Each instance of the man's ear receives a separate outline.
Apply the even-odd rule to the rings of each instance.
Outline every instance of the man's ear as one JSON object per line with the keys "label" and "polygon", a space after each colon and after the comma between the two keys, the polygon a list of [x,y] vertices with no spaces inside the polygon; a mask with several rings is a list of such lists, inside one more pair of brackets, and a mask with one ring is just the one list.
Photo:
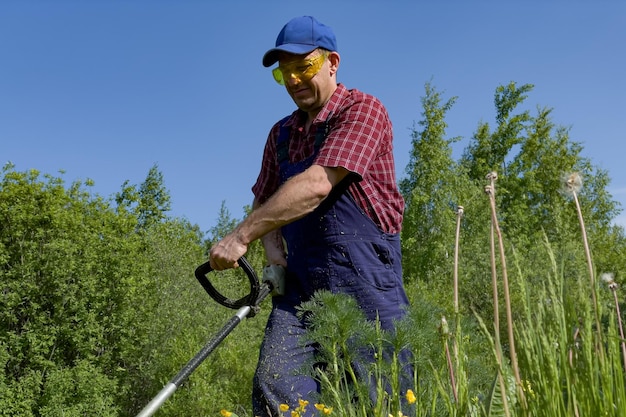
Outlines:
{"label": "man's ear", "polygon": [[340,56],[338,52],[330,52],[327,59],[328,59],[330,65],[329,66],[332,75],[337,73],[340,62]]}

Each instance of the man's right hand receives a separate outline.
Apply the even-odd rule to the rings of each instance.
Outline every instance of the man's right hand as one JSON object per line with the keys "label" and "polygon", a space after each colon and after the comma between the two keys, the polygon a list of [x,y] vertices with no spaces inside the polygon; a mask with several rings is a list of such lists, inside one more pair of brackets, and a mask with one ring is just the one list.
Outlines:
{"label": "man's right hand", "polygon": [[211,268],[218,271],[230,268],[235,268],[239,266],[237,260],[243,256],[247,251],[248,247],[239,240],[237,233],[237,229],[235,231],[227,235],[214,246],[210,249],[209,254]]}

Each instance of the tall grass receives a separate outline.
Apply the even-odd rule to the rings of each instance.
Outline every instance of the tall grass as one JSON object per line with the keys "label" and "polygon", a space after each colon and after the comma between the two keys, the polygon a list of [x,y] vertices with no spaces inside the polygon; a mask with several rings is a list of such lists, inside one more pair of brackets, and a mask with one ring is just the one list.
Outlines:
{"label": "tall grass", "polygon": [[[463,207],[457,208],[457,226],[451,296],[453,311],[424,303],[413,303],[406,319],[399,322],[395,333],[384,332],[374,323],[367,322],[354,301],[350,297],[322,292],[302,307],[311,323],[310,337],[320,346],[320,361],[328,365],[309,369],[322,383],[322,393],[319,398],[305,399],[296,409],[283,405],[284,416],[295,417],[307,414],[355,417],[515,416],[552,417],[626,416],[626,349],[619,307],[618,285],[610,273],[597,281],[593,266],[577,194],[580,180],[577,175],[567,176],[565,183],[577,208],[587,270],[572,275],[567,249],[553,248],[546,237],[535,249],[543,265],[530,265],[529,257],[511,252],[512,275],[509,283],[503,237],[499,229],[495,193],[496,174],[491,173],[486,191],[490,201],[492,228],[490,251],[494,309],[493,326],[488,326],[481,316],[460,315],[458,274],[458,246]],[[500,336],[498,292],[503,294],[507,321],[507,342],[503,345]],[[413,353],[409,387],[400,383],[407,375],[399,354],[408,349]],[[370,355],[371,365],[366,374],[354,368],[354,359],[359,355]],[[513,312],[510,293],[514,289],[519,298]],[[373,395],[366,382],[372,382],[375,391]]]}

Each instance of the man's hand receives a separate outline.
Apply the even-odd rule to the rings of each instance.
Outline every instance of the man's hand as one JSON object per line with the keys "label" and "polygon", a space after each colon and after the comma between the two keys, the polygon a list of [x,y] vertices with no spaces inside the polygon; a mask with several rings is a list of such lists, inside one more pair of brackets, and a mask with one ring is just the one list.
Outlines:
{"label": "man's hand", "polygon": [[239,266],[237,262],[247,251],[248,247],[247,245],[241,242],[236,231],[227,235],[209,250],[209,259],[212,270],[222,270],[230,268],[235,268]]}

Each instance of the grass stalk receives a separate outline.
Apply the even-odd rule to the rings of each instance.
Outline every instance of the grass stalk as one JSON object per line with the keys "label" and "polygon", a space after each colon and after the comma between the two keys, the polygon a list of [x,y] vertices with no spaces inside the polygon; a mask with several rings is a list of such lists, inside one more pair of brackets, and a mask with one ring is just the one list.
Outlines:
{"label": "grass stalk", "polygon": [[595,277],[595,271],[593,265],[591,253],[584,220],[580,203],[577,195],[582,187],[582,177],[577,173],[572,173],[567,178],[565,182],[566,192],[573,197],[581,231],[583,241],[583,245],[587,264],[591,287],[591,291],[593,306],[596,330],[598,338],[598,351],[603,355],[603,347],[602,326],[600,318],[599,306],[597,298],[597,289]]}
{"label": "grass stalk", "polygon": [[620,337],[620,341],[622,356],[622,367],[626,373],[626,340],[624,336],[623,323],[622,325],[621,313],[619,305],[619,299],[617,294],[618,284],[614,280],[613,274],[607,274],[602,274],[602,280],[607,283],[608,287],[611,291],[613,295]]}
{"label": "grass stalk", "polygon": [[495,181],[497,178],[497,173],[493,172],[487,176],[491,181],[491,185],[485,187],[485,191],[488,195],[490,200],[491,214],[491,219],[493,227],[498,238],[498,246],[502,270],[503,286],[503,291],[505,299],[505,304],[507,320],[507,329],[508,335],[511,365],[514,375],[516,383],[520,389],[518,390],[522,401],[524,397],[521,387],[522,386],[516,351],[512,315],[509,285],[502,235],[499,225],[496,211],[495,192]]}
{"label": "grass stalk", "polygon": [[456,383],[455,372],[455,368],[452,361],[448,341],[450,335],[448,323],[444,315],[441,320],[441,324],[440,329],[444,344],[445,353],[447,366],[448,368],[451,386],[455,402],[455,404],[458,404],[458,392]]}
{"label": "grass stalk", "polygon": [[453,274],[453,300],[455,320],[455,336],[453,340],[454,360],[455,368],[450,359],[450,354],[446,339],[446,354],[448,358],[448,365],[450,369],[452,387],[454,394],[455,400],[458,404],[459,394],[454,375],[454,369],[459,373],[461,368],[459,354],[459,341],[461,337],[461,320],[459,306],[459,293],[458,272],[459,264],[458,260],[459,256],[460,227],[464,209],[461,205],[457,207],[455,240]]}
{"label": "grass stalk", "polygon": [[453,302],[455,315],[459,315],[459,295],[458,272],[458,261],[459,251],[460,231],[461,219],[463,215],[464,211],[463,206],[458,206],[457,208],[455,240],[454,256],[453,277],[453,291],[454,295]]}

